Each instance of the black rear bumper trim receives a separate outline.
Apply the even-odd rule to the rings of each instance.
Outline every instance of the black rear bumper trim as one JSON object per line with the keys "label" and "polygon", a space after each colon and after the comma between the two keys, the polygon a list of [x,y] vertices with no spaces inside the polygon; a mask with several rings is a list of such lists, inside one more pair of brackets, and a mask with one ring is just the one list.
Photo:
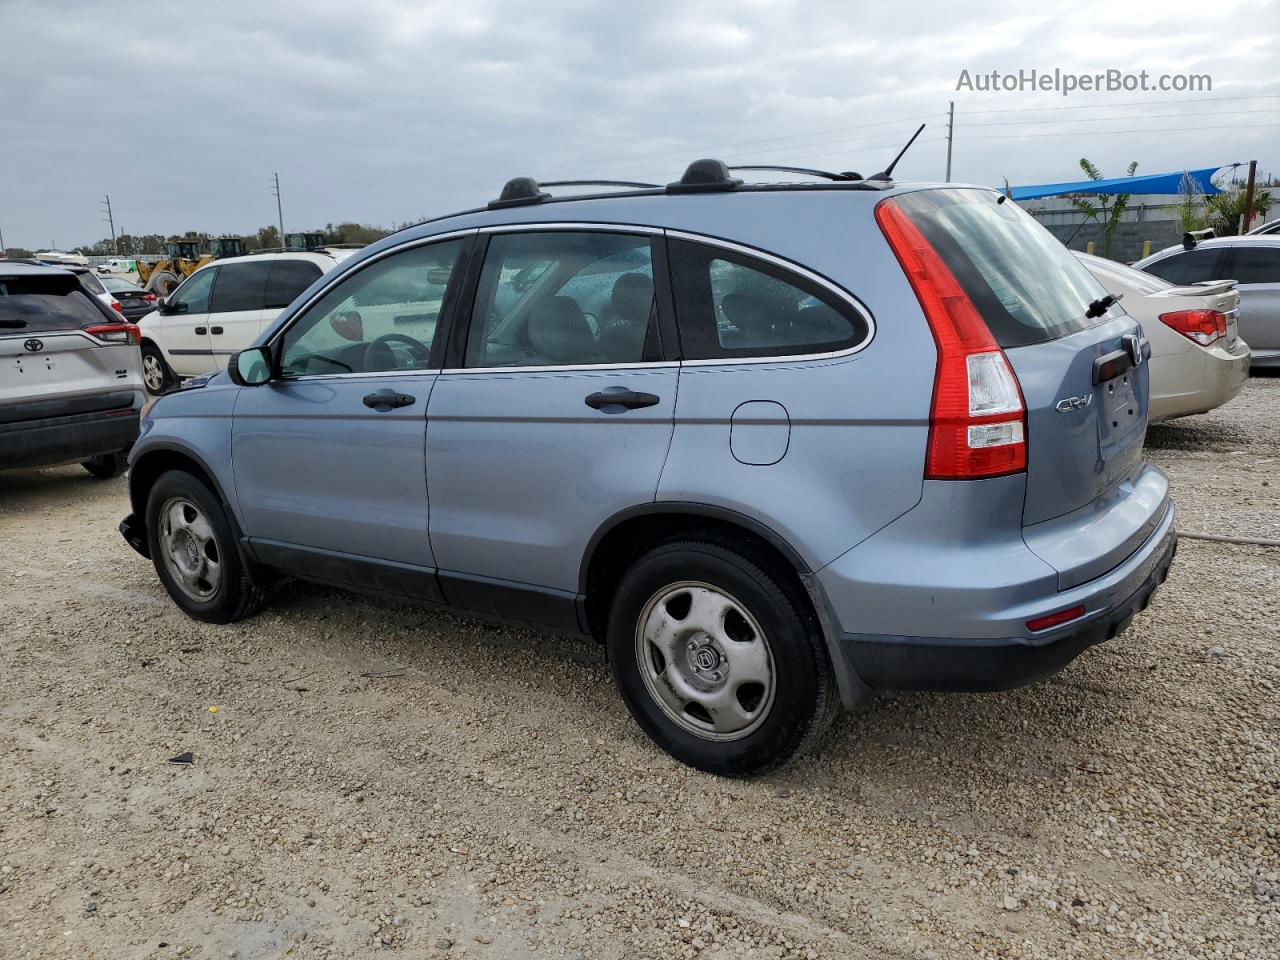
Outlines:
{"label": "black rear bumper trim", "polygon": [[961,641],[865,634],[844,634],[839,642],[845,663],[863,683],[875,690],[898,690],[980,692],[1007,690],[1054,675],[1089,647],[1113,638],[1128,628],[1134,616],[1148,606],[1152,596],[1168,575],[1177,547],[1177,534],[1171,534],[1164,555],[1141,585],[1123,603],[1046,643],[1034,645],[1025,638]]}

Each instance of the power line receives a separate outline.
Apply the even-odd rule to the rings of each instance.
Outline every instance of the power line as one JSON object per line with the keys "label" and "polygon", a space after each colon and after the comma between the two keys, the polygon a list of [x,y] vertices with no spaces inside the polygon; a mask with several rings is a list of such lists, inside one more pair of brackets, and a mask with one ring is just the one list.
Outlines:
{"label": "power line", "polygon": [[1048,124],[1089,123],[1111,121],[1130,121],[1206,117],[1218,117],[1238,115],[1264,114],[1275,115],[1276,109],[1254,110],[1180,113],[1133,115],[1106,117],[1072,118],[1038,121],[1034,120],[981,122],[967,124],[968,127],[1001,126],[1013,125],[1022,126],[1041,125]]}
{"label": "power line", "polygon": [[[1149,128],[1126,130],[1095,131],[1095,133],[1109,137],[1122,135],[1143,134],[1158,132],[1196,132],[1212,130],[1240,130],[1238,125],[1225,126],[1162,128]],[[1081,134],[1077,132],[1067,132],[1065,133],[1028,134],[986,135],[957,138],[966,140],[1016,139],[1050,137],[1074,136],[1078,138]],[[1278,127],[1280,123],[1252,124],[1253,127]]]}
{"label": "power line", "polygon": [[1072,106],[1015,108],[987,110],[982,109],[974,110],[974,114],[1029,112],[1039,113],[1048,110],[1056,111],[1067,110],[1098,109],[1131,106],[1151,106],[1165,104],[1220,102],[1247,100],[1280,99],[1280,94],[1233,97],[1205,97],[1175,100],[1152,100],[1105,104],[1092,104]]}

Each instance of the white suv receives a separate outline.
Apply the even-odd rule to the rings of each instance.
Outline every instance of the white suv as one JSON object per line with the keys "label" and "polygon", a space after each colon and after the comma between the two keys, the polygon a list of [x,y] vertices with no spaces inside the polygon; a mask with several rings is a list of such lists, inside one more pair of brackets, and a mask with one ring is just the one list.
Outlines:
{"label": "white suv", "polygon": [[142,336],[143,379],[148,390],[155,395],[173,388],[182,379],[220,371],[229,356],[253,344],[263,329],[306,288],[337,265],[340,258],[323,252],[290,252],[250,255],[215,261],[197,270],[159,304],[158,308],[138,321]]}

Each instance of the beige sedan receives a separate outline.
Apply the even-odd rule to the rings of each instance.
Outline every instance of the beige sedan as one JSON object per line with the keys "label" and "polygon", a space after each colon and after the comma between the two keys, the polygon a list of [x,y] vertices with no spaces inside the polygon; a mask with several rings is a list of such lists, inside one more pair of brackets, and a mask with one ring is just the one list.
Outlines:
{"label": "beige sedan", "polygon": [[1249,374],[1250,347],[1237,333],[1239,294],[1234,280],[1209,281],[1180,287],[1114,261],[1078,252],[1077,257],[1111,294],[1124,294],[1123,309],[1140,322],[1145,335],[1151,343],[1149,420],[1153,422],[1203,413],[1225,404],[1240,391]]}

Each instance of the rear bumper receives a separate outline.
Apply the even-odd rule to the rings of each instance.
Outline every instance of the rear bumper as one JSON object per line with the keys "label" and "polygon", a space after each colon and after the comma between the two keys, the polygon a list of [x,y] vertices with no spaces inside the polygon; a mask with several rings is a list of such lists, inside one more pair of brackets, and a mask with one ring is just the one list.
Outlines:
{"label": "rear bumper", "polygon": [[1223,405],[1235,397],[1248,379],[1251,360],[1249,345],[1238,339],[1231,352],[1219,347],[1206,348],[1193,345],[1186,353],[1152,357],[1151,392],[1149,406],[1149,419],[1154,422],[1204,413]]}
{"label": "rear bumper", "polygon": [[914,690],[987,692],[1014,688],[1051,676],[1092,645],[1111,639],[1127,629],[1135,614],[1146,608],[1159,585],[1167,578],[1177,548],[1176,535],[1171,531],[1161,545],[1162,552],[1151,570],[1133,591],[1120,602],[1057,631],[1042,641],[1020,638],[983,642],[968,641],[961,643],[923,638],[846,635],[840,639],[846,664],[865,685],[875,690]]}
{"label": "rear bumper", "polygon": [[108,413],[93,413],[0,425],[0,469],[31,468],[83,461],[95,456],[129,450],[139,434],[139,410],[134,407]]}
{"label": "rear bumper", "polygon": [[1260,368],[1273,369],[1280,368],[1280,350],[1270,349],[1254,350],[1251,359],[1251,366],[1254,368]]}
{"label": "rear bumper", "polygon": [[[998,690],[1033,681],[1063,666],[1082,650],[1119,632],[1167,575],[1176,542],[1174,505],[1164,496],[1148,504],[1155,523],[1143,524],[1141,538],[1088,578],[1062,580],[1062,572],[1031,549],[1020,533],[1022,498],[1018,477],[968,483],[926,482],[922,504],[814,575],[827,615],[828,646],[847,704],[853,705],[861,689]],[[1055,629],[1030,632],[1026,622],[1083,605],[1084,615]],[[1103,555],[1098,536],[1070,527],[1061,535],[1079,547],[1074,553]],[[1130,521],[1116,513],[1116,523],[1127,528]]]}

